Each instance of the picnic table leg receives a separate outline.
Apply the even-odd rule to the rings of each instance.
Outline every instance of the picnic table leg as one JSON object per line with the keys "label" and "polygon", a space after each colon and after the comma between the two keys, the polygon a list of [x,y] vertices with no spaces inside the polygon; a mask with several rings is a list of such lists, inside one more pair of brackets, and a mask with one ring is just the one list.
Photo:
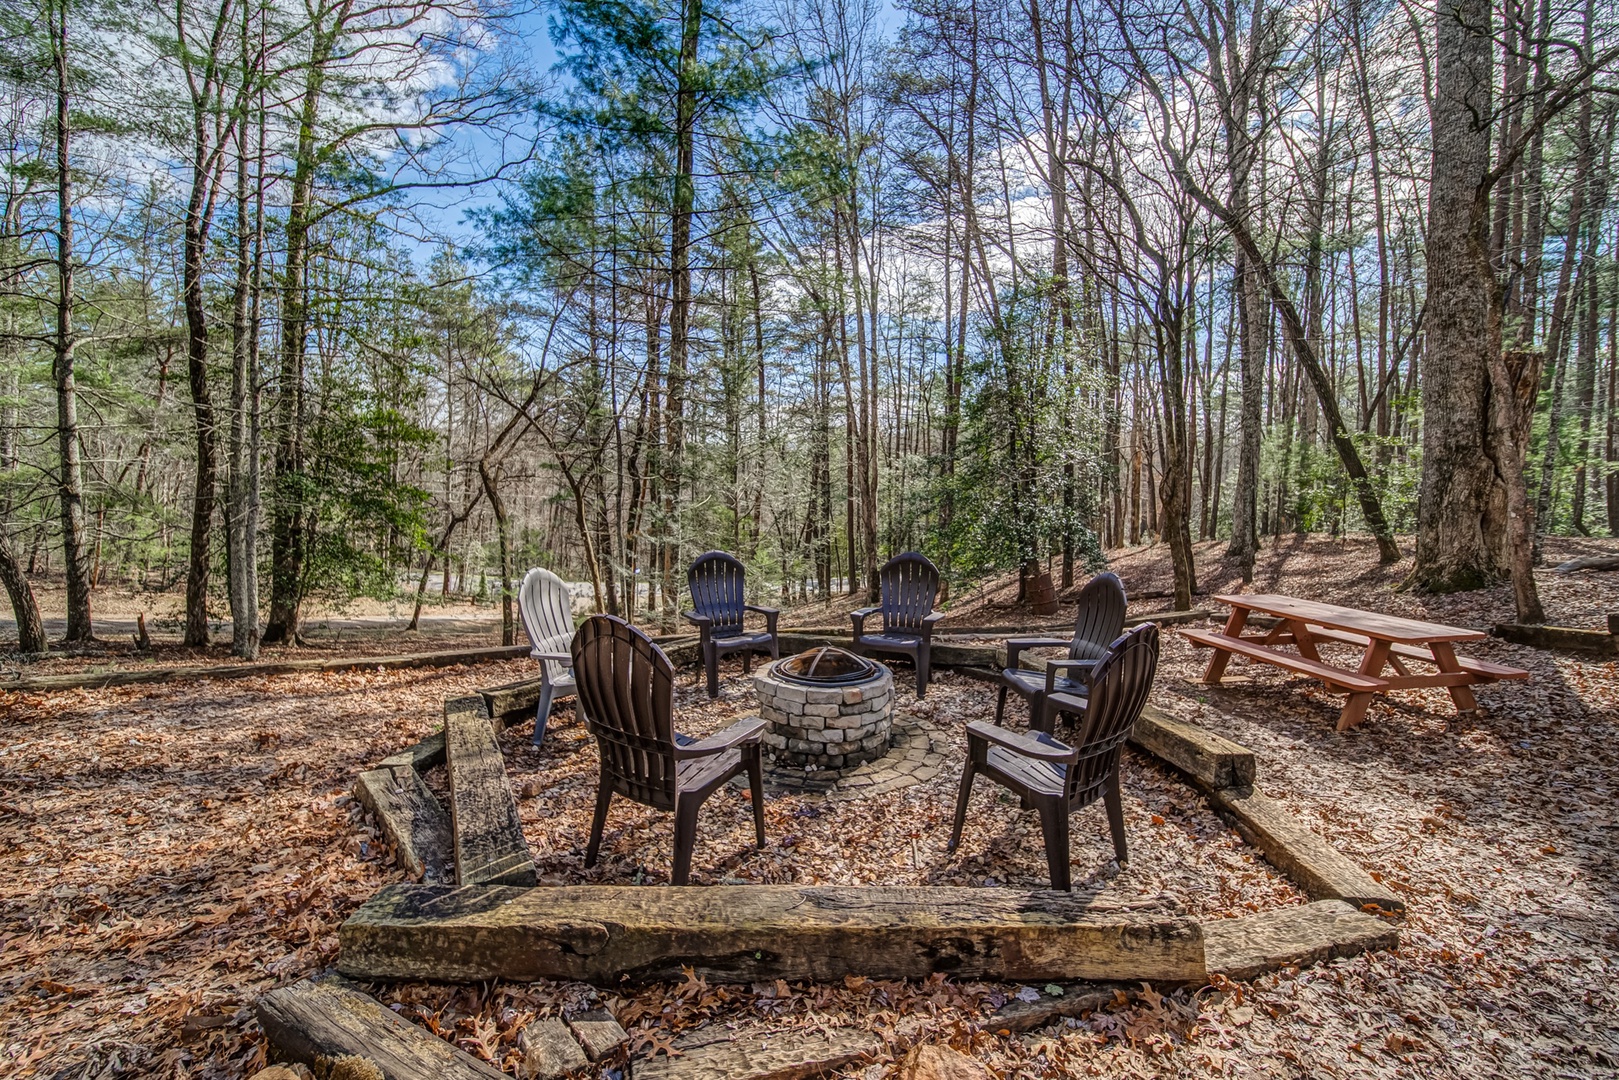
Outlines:
{"label": "picnic table leg", "polygon": [[1342,732],[1358,725],[1363,721],[1365,714],[1373,696],[1371,692],[1356,692],[1349,695],[1342,708],[1336,730]]}
{"label": "picnic table leg", "polygon": [[[1432,642],[1429,646],[1440,672],[1447,673],[1460,673],[1461,669],[1455,655],[1453,647],[1450,642]],[[1469,685],[1455,685],[1447,688],[1459,712],[1475,712],[1479,707]]]}
{"label": "picnic table leg", "polygon": [[[1215,647],[1202,681],[1206,684],[1218,686],[1231,656],[1228,651]],[[1224,635],[1238,637],[1245,625],[1248,613],[1246,608],[1234,607],[1223,630]]]}
{"label": "picnic table leg", "polygon": [[[1349,695],[1342,709],[1336,730],[1341,732],[1361,724],[1373,696],[1371,692],[1357,692]],[[1390,645],[1388,641],[1374,639],[1368,643],[1358,670],[1361,675],[1379,676],[1390,655]]]}
{"label": "picnic table leg", "polygon": [[1319,662],[1321,659],[1314,640],[1310,633],[1306,623],[1299,620],[1289,620],[1288,625],[1291,629],[1294,639],[1294,643],[1300,654],[1307,659]]}

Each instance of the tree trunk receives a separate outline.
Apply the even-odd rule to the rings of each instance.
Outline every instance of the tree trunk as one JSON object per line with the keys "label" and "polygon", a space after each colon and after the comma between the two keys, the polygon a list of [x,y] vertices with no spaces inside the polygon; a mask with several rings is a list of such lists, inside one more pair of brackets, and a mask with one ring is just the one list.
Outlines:
{"label": "tree trunk", "polygon": [[1458,0],[1441,8],[1436,19],[1434,92],[1431,107],[1433,142],[1426,248],[1428,291],[1425,332],[1423,459],[1414,583],[1425,590],[1444,593],[1484,587],[1503,576],[1504,496],[1488,444],[1491,293],[1496,284],[1481,274],[1489,266],[1488,193],[1482,182],[1490,170],[1492,99],[1492,10],[1487,0]]}
{"label": "tree trunk", "polygon": [[479,470],[485,495],[489,500],[496,520],[502,613],[502,644],[507,646],[515,644],[512,578],[512,561],[507,510],[499,492],[497,469],[491,469],[487,454],[479,463]]}
{"label": "tree trunk", "polygon": [[69,45],[66,5],[59,0],[47,9],[56,24],[50,27],[55,78],[55,164],[57,173],[56,330],[53,340],[53,373],[57,403],[58,491],[66,581],[66,642],[86,642],[93,638],[80,438],[78,427],[75,364],[76,332],[74,326],[74,238],[68,50]]}
{"label": "tree trunk", "polygon": [[12,546],[9,531],[4,524],[0,522],[0,581],[6,589],[18,628],[18,651],[25,654],[41,654],[48,651],[49,645],[35,596],[21,564]]}

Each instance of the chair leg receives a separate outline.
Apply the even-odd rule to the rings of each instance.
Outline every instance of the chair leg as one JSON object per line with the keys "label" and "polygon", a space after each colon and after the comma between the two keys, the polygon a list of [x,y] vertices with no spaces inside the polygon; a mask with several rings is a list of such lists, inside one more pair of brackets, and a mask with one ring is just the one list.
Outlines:
{"label": "chair leg", "polygon": [[743,670],[744,674],[751,674],[751,669],[753,649],[750,647],[743,650]]}
{"label": "chair leg", "polygon": [[1065,803],[1057,799],[1042,799],[1038,804],[1052,888],[1067,891],[1071,890],[1068,808]]}
{"label": "chair leg", "polygon": [[1103,799],[1117,859],[1121,866],[1128,862],[1128,853],[1122,809],[1122,801],[1119,770],[1116,765],[1103,789]]}
{"label": "chair leg", "polygon": [[1000,688],[998,694],[994,722],[996,726],[1003,726],[1004,712],[1008,694],[1008,688],[1004,683]]}
{"label": "chair leg", "polygon": [[598,796],[585,861],[586,868],[596,865],[608,810],[612,795],[612,790],[608,779],[604,774],[599,781]]}
{"label": "chair leg", "polygon": [[542,744],[547,729],[549,716],[555,689],[548,675],[542,685],[540,697],[537,708],[531,742],[536,748]]}
{"label": "chair leg", "polygon": [[700,801],[695,799],[677,801],[675,813],[674,856],[671,881],[673,885],[683,886],[689,884],[690,868],[696,836],[696,819]]}
{"label": "chair leg", "polygon": [[744,756],[749,778],[751,800],[756,831],[757,846],[762,850],[766,844],[763,802],[762,769],[762,750],[756,745],[750,749],[744,749]]}
{"label": "chair leg", "polygon": [[921,644],[918,649],[916,655],[916,671],[917,695],[919,699],[925,698],[926,691],[930,676],[930,646],[926,644]]}
{"label": "chair leg", "polygon": [[965,763],[959,789],[952,831],[947,847],[947,853],[953,853],[958,846],[963,831],[966,812],[972,786],[976,771],[975,761],[969,756]]}
{"label": "chair leg", "polygon": [[1056,711],[1051,704],[1048,696],[1043,693],[1030,699],[1030,719],[1031,731],[1036,730],[1048,734],[1054,733],[1057,719]]}
{"label": "chair leg", "polygon": [[770,639],[770,654],[773,659],[780,659],[779,642],[778,637],[773,633]]}
{"label": "chair leg", "polygon": [[712,642],[703,644],[703,657],[706,671],[708,696],[712,699],[718,697],[718,651]]}

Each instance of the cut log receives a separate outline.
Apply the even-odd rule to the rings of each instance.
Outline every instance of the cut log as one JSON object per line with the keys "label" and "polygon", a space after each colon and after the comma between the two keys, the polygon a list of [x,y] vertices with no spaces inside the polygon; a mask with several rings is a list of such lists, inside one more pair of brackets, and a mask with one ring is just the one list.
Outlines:
{"label": "cut log", "polygon": [[815,1030],[759,1022],[743,1024],[734,1029],[716,1022],[679,1035],[671,1044],[679,1057],[657,1056],[635,1061],[634,1080],[806,1080],[842,1069],[868,1055],[877,1055],[885,1046],[881,1037],[866,1029],[850,1027]]}
{"label": "cut log", "polygon": [[500,646],[494,647],[419,654],[260,662],[223,665],[150,668],[83,674],[44,676],[4,683],[0,689],[36,692],[78,689],[95,689],[123,685],[180,682],[270,676],[299,673],[451,666],[514,659],[528,654],[529,646]]}
{"label": "cut log", "polygon": [[1365,870],[1302,824],[1296,815],[1255,788],[1210,789],[1208,793],[1216,809],[1231,815],[1240,833],[1315,900],[1342,899],[1358,908],[1370,904],[1385,911],[1404,912],[1404,903],[1391,889],[1375,881]]}
{"label": "cut log", "polygon": [[1148,704],[1143,710],[1129,738],[1132,744],[1191,776],[1204,785],[1217,789],[1253,785],[1256,775],[1256,758],[1252,751],[1209,730],[1173,717]]}
{"label": "cut log", "polygon": [[1581,570],[1588,570],[1610,571],[1619,570],[1619,553],[1586,556],[1573,559],[1560,564],[1554,568],[1554,572],[1565,574]]}
{"label": "cut log", "polygon": [[1089,984],[1070,984],[1062,987],[1062,995],[1043,993],[1034,1001],[1014,1000],[1008,1002],[981,1024],[982,1028],[989,1031],[1018,1033],[1033,1030],[1059,1019],[1076,1018],[1111,1004],[1122,995],[1129,996],[1127,987]]}
{"label": "cut log", "polygon": [[523,1076],[528,1080],[558,1080],[569,1073],[585,1068],[589,1063],[586,1053],[562,1019],[554,1017],[533,1021],[523,1030],[521,1038],[524,1051]]}
{"label": "cut log", "polygon": [[1189,983],[1204,979],[1201,932],[1195,920],[1093,911],[1088,894],[984,888],[733,886],[711,888],[591,886],[520,889],[393,885],[380,891],[341,926],[339,970],[368,979],[486,980],[574,979],[602,984],[680,978],[682,966],[720,981],[836,980],[850,974],[881,978],[921,978],[940,971],[962,978],[1053,981],[1068,979]]}
{"label": "cut log", "polygon": [[582,1047],[590,1061],[597,1061],[616,1051],[629,1040],[628,1034],[611,1013],[605,1010],[596,1010],[572,1016],[567,1022],[574,1036]]}
{"label": "cut log", "polygon": [[1249,980],[1263,973],[1291,966],[1304,966],[1370,951],[1393,949],[1398,945],[1398,929],[1384,919],[1359,911],[1340,900],[1329,900],[1238,918],[1204,922],[1208,970],[1238,980]]}
{"label": "cut log", "polygon": [[445,734],[453,829],[456,882],[461,885],[496,884],[526,886],[537,883],[532,853],[523,835],[518,810],[507,781],[503,756],[481,697],[451,699],[445,702]]}
{"label": "cut log", "polygon": [[1496,624],[1492,631],[1495,636],[1514,643],[1544,649],[1584,652],[1605,656],[1619,656],[1619,637],[1607,631],[1526,624],[1509,624]]}
{"label": "cut log", "polygon": [[504,1074],[394,1014],[370,997],[334,980],[306,980],[264,994],[253,1007],[275,1059],[305,1064],[322,1076],[333,1060],[350,1055],[372,1060],[388,1080],[499,1080]]}
{"label": "cut log", "polygon": [[451,829],[450,823],[442,808],[417,771],[407,764],[382,767],[360,773],[354,795],[376,818],[379,826],[394,846],[401,865],[415,879],[427,884],[451,884],[454,880]]}

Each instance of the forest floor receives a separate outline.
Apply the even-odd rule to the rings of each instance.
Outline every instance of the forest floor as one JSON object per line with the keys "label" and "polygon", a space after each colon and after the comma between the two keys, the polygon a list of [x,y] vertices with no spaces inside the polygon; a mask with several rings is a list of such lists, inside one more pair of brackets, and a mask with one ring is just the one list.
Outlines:
{"label": "forest floor", "polygon": [[[1406,898],[1400,949],[1188,992],[1142,990],[1109,1008],[1026,1035],[999,1035],[983,1018],[1020,987],[950,982],[705,987],[693,981],[620,991],[608,1000],[646,1053],[686,1027],[767,1015],[786,1025],[891,1028],[902,1015],[919,1017],[921,1037],[967,1049],[1000,1076],[1619,1076],[1619,814],[1614,804],[1619,748],[1619,666],[1487,640],[1466,651],[1531,670],[1533,682],[1480,687],[1481,713],[1459,718],[1443,691],[1404,692],[1376,701],[1361,729],[1335,733],[1336,698],[1279,670],[1237,662],[1229,687],[1196,685],[1205,657],[1168,633],[1154,703],[1255,749],[1264,790]],[[355,773],[435,729],[444,697],[528,675],[527,662],[440,669],[334,673],[0,696],[0,1075],[246,1077],[262,1059],[262,1038],[248,1008],[257,993],[329,966],[339,923],[379,886],[402,877],[350,795]],[[920,784],[868,798],[770,795],[767,848],[754,851],[745,800],[722,792],[703,808],[693,880],[1042,885],[1045,875],[1037,825],[985,783],[975,789],[962,851],[945,856],[964,722],[993,711],[994,688],[946,673],[919,704],[900,665],[897,708],[942,735],[946,767]],[[1218,820],[1184,782],[1133,753],[1126,762],[1125,806],[1132,861],[1114,865],[1099,807],[1074,818],[1075,883],[1210,919],[1301,902],[1301,895]],[[519,727],[502,739],[527,834],[547,883],[666,881],[673,833],[669,817],[616,801],[599,867],[583,870],[596,754],[570,704],[562,706],[538,751]],[[1307,538],[1263,550],[1253,587],[1481,628],[1511,617],[1506,588],[1435,599],[1395,591],[1409,565],[1379,569],[1368,543]],[[594,996],[576,983],[462,987],[405,983],[376,990],[405,1014],[477,1054],[511,1065],[523,1024]],[[1619,606],[1619,573],[1538,576],[1553,622],[1594,627]],[[751,689],[732,658],[719,702],[709,703],[692,671],[680,676],[678,726],[699,734],[746,712]],[[1112,563],[1134,596],[1168,588],[1162,548],[1116,552]],[[1030,621],[1006,602],[1013,585],[959,598],[975,626]],[[1236,587],[1217,545],[1199,545],[1200,571],[1209,593]],[[1553,543],[1552,560],[1597,548]],[[846,1075],[884,1077],[886,1059]],[[1132,605],[1133,614],[1169,606],[1151,599]]]}

